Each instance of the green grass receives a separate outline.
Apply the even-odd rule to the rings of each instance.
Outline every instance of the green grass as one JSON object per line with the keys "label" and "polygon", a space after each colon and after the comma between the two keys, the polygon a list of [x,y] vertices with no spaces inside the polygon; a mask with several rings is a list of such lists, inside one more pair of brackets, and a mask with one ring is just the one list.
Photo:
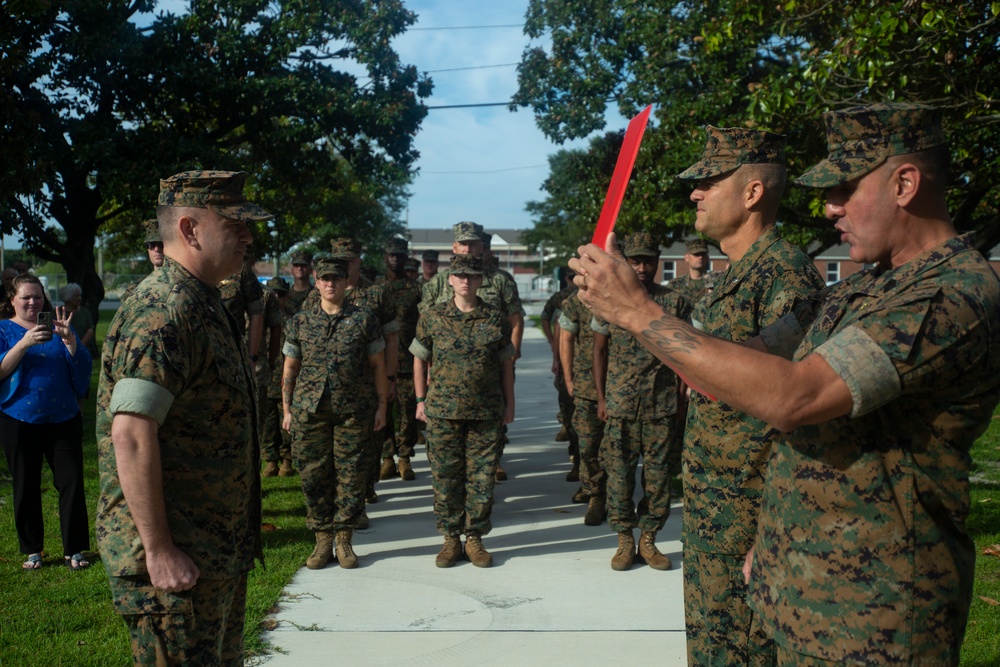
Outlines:
{"label": "green grass", "polygon": [[[46,472],[43,495],[48,553],[42,571],[23,572],[13,520],[12,491],[5,461],[0,463],[0,663],[0,667],[62,665],[75,667],[131,665],[131,658],[125,626],[112,610],[106,574],[95,553],[92,568],[75,573],[63,566],[58,524],[57,497]],[[1000,541],[1000,409],[991,426],[973,447],[974,473],[984,478],[972,484],[972,509],[967,528],[978,545],[975,588],[961,664],[965,667],[994,667],[1000,664],[1000,607],[990,605],[980,597],[1000,600],[1000,558],[982,555],[983,549]],[[311,551],[313,538],[306,528],[299,477],[263,479],[264,520],[278,529],[263,532],[266,567],[254,570],[249,577],[246,640],[248,658],[264,653],[268,647],[259,639],[263,623],[278,601],[283,589]],[[92,523],[99,489],[94,427],[96,372],[86,406],[84,451],[89,515]],[[103,312],[97,335],[103,339],[111,315]]]}

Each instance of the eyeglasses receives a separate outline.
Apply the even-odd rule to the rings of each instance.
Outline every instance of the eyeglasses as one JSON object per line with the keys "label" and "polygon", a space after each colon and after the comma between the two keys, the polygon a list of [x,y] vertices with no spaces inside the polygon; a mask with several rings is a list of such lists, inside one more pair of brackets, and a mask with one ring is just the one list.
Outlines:
{"label": "eyeglasses", "polygon": [[147,250],[154,250],[162,251],[163,247],[163,242],[146,242],[145,246]]}

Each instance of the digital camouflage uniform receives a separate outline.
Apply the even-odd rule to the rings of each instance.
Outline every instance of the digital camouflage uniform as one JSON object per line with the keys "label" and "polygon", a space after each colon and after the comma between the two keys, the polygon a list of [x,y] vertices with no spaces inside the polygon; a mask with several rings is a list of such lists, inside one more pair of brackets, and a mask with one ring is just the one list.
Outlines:
{"label": "digital camouflage uniform", "polygon": [[[637,528],[644,532],[658,533],[670,515],[670,478],[677,473],[671,459],[677,459],[678,431],[679,380],[673,371],[655,357],[633,336],[623,329],[593,317],[591,324],[593,331],[608,338],[605,395],[608,418],[598,458],[607,476],[608,523],[616,534]],[[690,306],[681,294],[654,283],[648,289],[649,296],[668,313],[684,320],[689,316]],[[646,512],[637,516],[634,500],[635,479],[640,456],[642,456],[645,485],[642,506]]]}
{"label": "digital camouflage uniform", "polygon": [[[776,660],[775,646],[747,605],[742,565],[755,537],[765,469],[775,431],[764,422],[692,390],[689,403],[683,449],[684,514],[682,536],[687,645],[689,665],[772,665]],[[691,318],[694,326],[718,338],[739,342],[748,340],[792,309],[801,300],[824,285],[810,257],[780,238],[773,226],[764,231],[736,261],[716,280],[711,292],[696,305]],[[677,176],[682,180],[697,181],[730,173],[744,165],[773,165],[784,168],[785,137],[770,132],[743,128],[709,128],[703,158]]]}
{"label": "digital camouflage uniform", "polygon": [[[421,291],[414,281],[404,278],[397,280],[390,280],[387,275],[378,283],[386,292],[395,312],[395,318],[399,326],[398,345],[398,368],[396,376],[396,386],[397,398],[395,402],[395,409],[398,416],[400,441],[396,441],[394,425],[391,420],[387,420],[386,433],[382,449],[382,458],[391,458],[396,454],[404,458],[411,458],[414,454],[414,449],[417,439],[418,426],[415,418],[416,404],[413,382],[413,357],[408,348],[415,334],[419,313],[418,307],[421,299]],[[406,241],[402,239],[395,239],[402,242],[405,254]]]}
{"label": "digital camouflage uniform", "polygon": [[[162,243],[162,239],[159,230],[157,218],[148,219],[143,222],[144,236],[144,243]],[[123,289],[120,298],[120,303],[124,303],[143,279],[141,278],[135,280]]]}
{"label": "digital camouflage uniform", "polygon": [[[381,285],[377,285],[363,276],[359,276],[357,283],[353,288],[348,288],[344,298],[344,303],[350,303],[356,307],[372,312],[378,321],[384,337],[399,331],[399,324],[396,320],[394,306],[385,288]],[[369,441],[366,461],[368,496],[374,496],[374,486],[377,481],[383,441],[382,432],[376,433],[372,430],[374,421],[369,420],[367,424],[369,431]],[[360,255],[361,243],[353,239],[340,238],[333,241],[331,257],[336,260],[350,261]],[[314,288],[303,303],[302,310],[314,310],[319,307],[320,299],[318,291]],[[392,371],[386,366],[387,373]]]}
{"label": "digital camouflage uniform", "polygon": [[263,313],[263,290],[254,272],[250,266],[244,264],[240,273],[225,280],[219,285],[220,294],[224,304],[239,324],[245,336],[248,330],[250,316]]}
{"label": "digital camouflage uniform", "polygon": [[[690,273],[669,281],[668,286],[683,295],[693,307],[713,288],[716,275],[708,270],[701,279],[693,279]],[[698,237],[686,242],[686,254],[695,255],[704,253],[708,255],[708,246],[706,242]]]}
{"label": "digital camouflage uniform", "polygon": [[[975,546],[964,525],[969,513],[970,446],[989,424],[1000,394],[1000,358],[996,344],[1000,330],[1000,285],[995,274],[968,235],[952,238],[894,268],[869,268],[851,276],[804,305],[761,336],[770,351],[799,360],[816,353],[846,382],[853,400],[852,413],[821,424],[801,427],[777,437],[766,481],[751,584],[751,603],[784,651],[844,664],[915,665],[957,665],[973,590]],[[946,145],[937,114],[923,106],[881,104],[826,113],[830,157],[799,179],[804,186],[827,187],[864,175],[888,157]]]}
{"label": "digital camouflage uniform", "polygon": [[268,282],[269,288],[264,290],[264,333],[261,341],[260,354],[257,364],[258,401],[261,420],[261,457],[263,461],[279,463],[291,459],[291,445],[282,428],[281,379],[284,358],[283,354],[279,354],[272,368],[270,364],[268,352],[270,348],[272,327],[283,327],[286,316],[279,302],[279,296],[269,287],[277,280],[287,288],[287,284],[279,277]]}
{"label": "digital camouflage uniform", "polygon": [[[170,260],[143,281],[115,315],[104,343],[97,408],[97,433],[101,489],[97,504],[96,536],[110,582],[114,607],[129,627],[136,664],[174,663],[196,665],[242,665],[246,574],[261,556],[258,443],[255,389],[248,353],[241,339],[238,325],[222,304],[217,287],[204,284],[181,265]],[[167,593],[150,585],[142,542],[121,489],[111,434],[113,418],[119,413],[145,415],[156,421],[165,508],[173,543],[193,560],[200,573],[197,584],[187,592]],[[208,208],[230,219],[267,220],[272,216],[241,197],[246,173],[189,171],[161,181],[160,204]]]}
{"label": "digital camouflage uniform", "polygon": [[371,311],[350,304],[345,300],[340,312],[330,315],[321,308],[306,310],[295,315],[287,323],[283,350],[286,357],[301,360],[301,365],[291,402],[294,436],[292,450],[294,465],[299,472],[306,501],[307,516],[306,527],[313,531],[333,531],[355,527],[365,504],[365,484],[368,462],[366,457],[376,404],[375,383],[368,357],[383,352],[384,342],[378,319]]}
{"label": "digital camouflage uniform", "polygon": [[310,301],[310,295],[316,295],[316,288],[312,286],[309,290],[299,291],[292,288],[289,291],[289,295],[286,304],[286,315],[294,315],[302,310],[307,300],[309,300],[311,305],[315,306],[318,301],[318,296],[313,296]]}
{"label": "digital camouflage uniform", "polygon": [[490,532],[496,468],[500,455],[499,440],[504,401],[501,386],[501,364],[514,356],[510,324],[501,312],[480,300],[477,307],[470,313],[462,313],[452,302],[433,304],[422,314],[410,350],[413,355],[430,364],[430,383],[426,394],[427,448],[433,478],[434,506],[437,529],[444,536],[456,536],[463,532],[484,535]]}
{"label": "digital camouflage uniform", "polygon": [[580,481],[584,492],[588,497],[604,499],[607,482],[605,472],[599,462],[599,452],[606,424],[598,417],[597,391],[594,384],[593,367],[593,331],[590,325],[592,315],[574,293],[563,300],[559,324],[562,330],[572,335],[574,345],[572,371],[573,391],[572,399],[574,407],[571,418],[572,429],[578,441],[580,462],[579,471]]}
{"label": "digital camouflage uniform", "polygon": [[[557,391],[559,408],[558,421],[566,428],[570,438],[570,455],[576,458],[579,454],[578,439],[572,428],[573,400],[567,391],[564,378],[561,372],[555,373],[554,385]],[[541,315],[541,320],[551,322],[553,326],[557,325],[561,315],[563,302],[567,297],[576,293],[577,287],[571,281],[568,286],[557,292],[550,297],[543,308]],[[558,359],[558,328],[553,331],[555,337],[556,353]]]}

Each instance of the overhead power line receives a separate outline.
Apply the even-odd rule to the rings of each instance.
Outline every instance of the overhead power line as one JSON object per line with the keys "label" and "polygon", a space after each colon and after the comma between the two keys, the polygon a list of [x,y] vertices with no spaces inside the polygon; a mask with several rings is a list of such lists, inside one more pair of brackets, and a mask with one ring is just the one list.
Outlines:
{"label": "overhead power line", "polygon": [[505,172],[540,168],[550,166],[547,164],[537,164],[533,165],[487,170],[475,170],[453,171],[421,171],[420,175],[440,175],[444,174],[448,175],[463,174],[488,174]]}
{"label": "overhead power line", "polygon": [[412,27],[406,29],[409,31],[440,31],[459,30],[482,29],[505,28],[523,28],[523,24],[499,24],[495,25],[462,26],[434,27]]}
{"label": "overhead power line", "polygon": [[471,66],[431,70],[427,70],[427,73],[433,73],[481,69],[506,67],[515,66],[520,63],[514,62],[515,63],[495,64],[489,65]]}
{"label": "overhead power line", "polygon": [[506,102],[483,103],[473,104],[442,105],[438,106],[427,106],[427,110],[444,109],[469,108],[485,107],[508,106],[511,102]]}

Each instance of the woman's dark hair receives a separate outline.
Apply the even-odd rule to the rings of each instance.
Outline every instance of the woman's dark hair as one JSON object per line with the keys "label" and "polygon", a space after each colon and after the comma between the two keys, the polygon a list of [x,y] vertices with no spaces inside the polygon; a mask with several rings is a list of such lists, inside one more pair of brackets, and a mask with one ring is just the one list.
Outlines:
{"label": "woman's dark hair", "polygon": [[22,273],[15,277],[11,282],[10,286],[6,291],[6,298],[0,306],[0,319],[9,319],[14,316],[13,299],[15,297],[20,286],[26,284],[34,284],[39,286],[42,292],[44,303],[43,310],[52,312],[53,308],[45,292],[44,286],[38,278],[32,274],[28,273]]}

